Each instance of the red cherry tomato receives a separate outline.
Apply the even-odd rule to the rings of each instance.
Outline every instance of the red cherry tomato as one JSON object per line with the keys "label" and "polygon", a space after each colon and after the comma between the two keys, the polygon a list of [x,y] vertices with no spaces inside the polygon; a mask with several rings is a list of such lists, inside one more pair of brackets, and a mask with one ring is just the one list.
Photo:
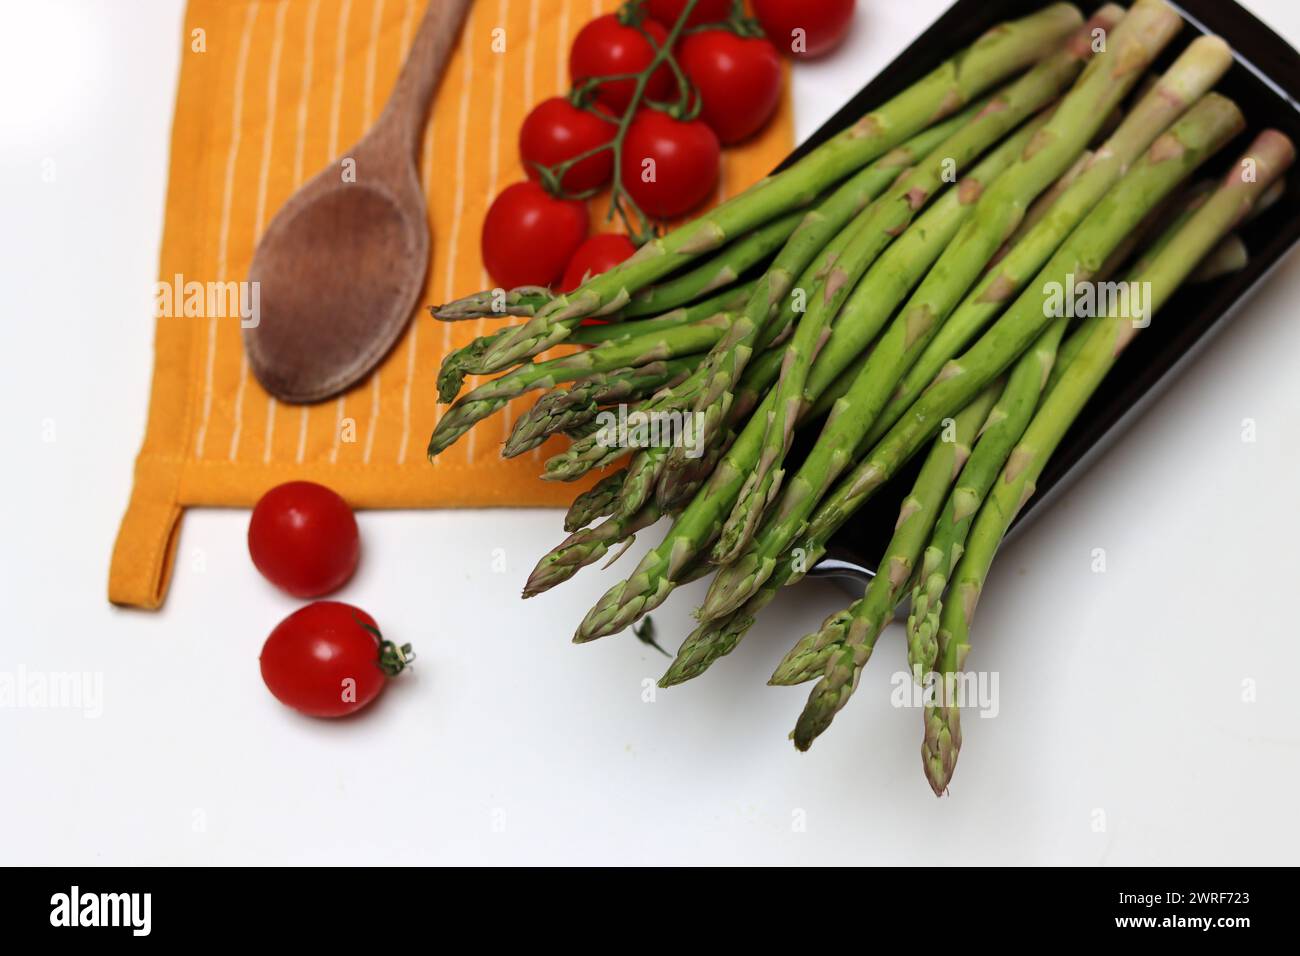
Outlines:
{"label": "red cherry tomato", "polygon": [[[687,27],[724,21],[729,18],[733,5],[731,0],[699,0],[686,22]],[[670,29],[676,22],[688,0],[647,0],[645,5],[649,16]]]}
{"label": "red cherry tomato", "polygon": [[582,202],[558,199],[550,195],[536,182],[528,181],[510,185],[494,201],[485,218],[481,240],[483,262],[494,281],[504,288],[512,288],[522,285],[549,285],[558,278],[587,233],[588,219],[586,207]]}
{"label": "red cherry tomato", "polygon": [[[520,130],[520,155],[529,178],[539,179],[538,165],[551,167],[607,143],[614,137],[616,126],[586,110],[575,107],[562,97],[552,97],[539,104],[526,117]],[[601,187],[611,179],[613,164],[612,151],[604,150],[570,167],[561,180],[562,188],[570,193],[581,193]]]}
{"label": "red cherry tomato", "polygon": [[847,32],[854,10],[854,0],[753,0],[753,11],[768,37],[778,49],[790,55],[809,58],[823,55],[837,45]]}
{"label": "red cherry tomato", "polygon": [[253,563],[269,581],[295,597],[306,598],[321,596],[340,588],[354,574],[360,555],[358,527],[351,509],[339,495],[327,487],[307,481],[293,481],[274,487],[263,495],[252,512],[248,532],[248,547]]}
{"label": "red cherry tomato", "polygon": [[[646,68],[654,57],[654,48],[636,28],[621,25],[613,13],[596,18],[585,25],[575,38],[570,54],[570,76],[575,85],[585,78],[617,74],[636,73]],[[635,86],[634,79],[625,79],[599,85],[596,98],[616,113],[621,114],[631,99]],[[674,77],[665,63],[652,74],[645,87],[644,96],[656,100],[666,99],[673,89]],[[661,47],[667,38],[667,32],[656,20],[648,19],[642,22],[643,28]]]}
{"label": "red cherry tomato", "polygon": [[676,54],[678,62],[700,95],[702,103],[701,117],[714,131],[723,145],[739,142],[756,132],[771,116],[780,98],[782,82],[779,56],[771,43],[762,38],[742,38],[727,30],[706,30],[686,36],[680,43]]}
{"label": "red cherry tomato", "polygon": [[705,123],[698,121],[682,122],[656,110],[644,110],[633,119],[623,144],[621,178],[623,186],[645,213],[656,218],[670,218],[678,216],[698,205],[712,194],[718,178],[720,149],[717,137]]}
{"label": "red cherry tomato", "polygon": [[312,717],[341,717],[362,709],[381,693],[389,676],[396,674],[413,658],[408,644],[400,648],[380,638],[373,618],[360,609],[341,602],[317,601],[296,611],[280,622],[266,639],[260,657],[261,674],[268,689],[282,703]]}
{"label": "red cherry tomato", "polygon": [[594,276],[606,271],[630,257],[637,250],[632,242],[623,234],[599,234],[589,238],[579,247],[570,261],[557,288],[561,292],[568,292],[582,284],[585,276]]}

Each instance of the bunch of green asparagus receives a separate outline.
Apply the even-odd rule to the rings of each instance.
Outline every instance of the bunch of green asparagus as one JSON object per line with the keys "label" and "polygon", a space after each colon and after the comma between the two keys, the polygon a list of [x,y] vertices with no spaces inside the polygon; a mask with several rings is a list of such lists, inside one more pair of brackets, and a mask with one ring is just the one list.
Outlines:
{"label": "bunch of green asparagus", "polygon": [[[905,627],[910,667],[925,689],[923,768],[936,795],[946,792],[961,744],[960,710],[972,615],[998,546],[1059,442],[1130,340],[1183,283],[1213,281],[1245,265],[1247,254],[1235,227],[1276,198],[1294,149],[1283,134],[1266,130],[1214,181],[1190,181],[1246,127],[1238,106],[1211,90],[1233,63],[1230,48],[1216,37],[1195,38],[1160,76],[1149,68],[1184,25],[1164,0],[1137,0],[1130,9],[1106,4],[1088,19],[1067,3],[1000,26],[797,162],[688,224],[646,243],[634,257],[563,295],[537,288],[486,291],[432,310],[442,320],[511,316],[521,319],[447,356],[439,377],[440,396],[451,402],[429,442],[430,457],[526,391],[543,393],[515,423],[503,453],[514,456],[563,435],[570,443],[546,461],[543,479],[569,481],[603,470],[600,480],[577,496],[564,519],[570,536],[540,560],[523,591],[527,598],[557,585],[666,517],[671,522],[664,540],[586,614],[573,639],[582,643],[629,628],[687,581],[713,574],[696,630],[684,640],[661,685],[693,679],[737,646],[767,602],[818,562],[832,536],[916,455],[925,458],[864,596],[798,641],[778,664],[770,683],[815,682],[791,736],[805,750],[847,702],[880,634],[910,598]],[[617,408],[626,422],[674,422],[674,440],[647,444],[609,425]],[[1061,290],[1087,287],[1092,309],[1062,309]],[[502,373],[457,398],[465,377]],[[796,460],[790,447],[801,432],[809,452]],[[542,354],[560,344],[579,347],[550,359]]]}

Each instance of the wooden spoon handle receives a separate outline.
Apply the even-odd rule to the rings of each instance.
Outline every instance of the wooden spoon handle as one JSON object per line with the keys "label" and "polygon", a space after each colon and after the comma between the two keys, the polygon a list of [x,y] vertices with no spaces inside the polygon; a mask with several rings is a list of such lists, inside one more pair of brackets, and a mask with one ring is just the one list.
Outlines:
{"label": "wooden spoon handle", "polygon": [[414,151],[424,124],[430,102],[472,0],[429,0],[425,14],[384,112],[376,126],[384,126],[386,133],[397,138],[408,154]]}

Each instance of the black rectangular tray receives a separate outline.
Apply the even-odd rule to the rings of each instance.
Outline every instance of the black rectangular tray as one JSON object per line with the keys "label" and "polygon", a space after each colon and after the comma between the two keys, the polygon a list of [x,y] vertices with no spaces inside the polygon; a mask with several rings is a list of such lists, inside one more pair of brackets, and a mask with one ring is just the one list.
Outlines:
{"label": "black rectangular tray", "polygon": [[[1249,266],[1241,272],[1178,292],[1131,345],[1069,431],[1038,482],[1038,492],[1017,517],[1012,534],[1040,514],[1120,436],[1230,320],[1300,238],[1300,191],[1288,189],[1279,203],[1239,231],[1250,252]],[[1224,171],[1253,135],[1267,127],[1277,128],[1300,143],[1300,54],[1249,12],[1230,0],[1185,0],[1173,3],[1188,23],[1152,69],[1162,70],[1200,33],[1218,34],[1232,46],[1237,60],[1215,89],[1237,102],[1249,122],[1246,134],[1220,152],[1203,174]],[[788,165],[914,82],[998,22],[1024,16],[1046,5],[1046,0],[960,0],[781,164]],[[836,536],[813,575],[847,578],[859,584],[869,578],[893,531],[897,503],[915,479],[922,455]],[[1078,4],[1086,15],[1101,3]]]}

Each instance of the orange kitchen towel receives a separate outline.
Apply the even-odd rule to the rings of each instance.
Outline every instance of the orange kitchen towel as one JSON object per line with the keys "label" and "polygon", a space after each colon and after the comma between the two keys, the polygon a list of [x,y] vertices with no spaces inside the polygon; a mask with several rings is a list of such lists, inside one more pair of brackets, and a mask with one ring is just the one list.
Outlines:
{"label": "orange kitchen towel", "polygon": [[[308,407],[278,404],[252,378],[242,351],[239,314],[221,318],[191,291],[245,279],[257,239],[279,206],[304,182],[357,141],[381,111],[424,7],[424,0],[191,0],[186,15],[161,258],[154,372],[146,437],[135,465],[134,486],[113,553],[108,596],[116,603],[156,609],[167,591],[183,509],[188,505],[251,506],[271,485],[298,478],[322,481],[361,508],[567,504],[582,486],[537,480],[549,448],[506,461],[497,452],[520,405],[484,423],[430,464],[423,451],[438,414],[435,379],[442,355],[490,328],[488,322],[437,323],[421,306],[405,335],[375,374],[339,399]],[[617,7],[617,0],[476,0],[436,97],[419,157],[432,231],[432,257],[422,304],[441,302],[490,286],[478,253],[479,231],[488,203],[505,186],[524,177],[517,152],[517,131],[530,106],[567,88],[567,52],[574,34],[589,18]],[[725,153],[718,198],[735,193],[767,173],[792,147],[792,124],[787,94],[773,122],[756,140]]]}

